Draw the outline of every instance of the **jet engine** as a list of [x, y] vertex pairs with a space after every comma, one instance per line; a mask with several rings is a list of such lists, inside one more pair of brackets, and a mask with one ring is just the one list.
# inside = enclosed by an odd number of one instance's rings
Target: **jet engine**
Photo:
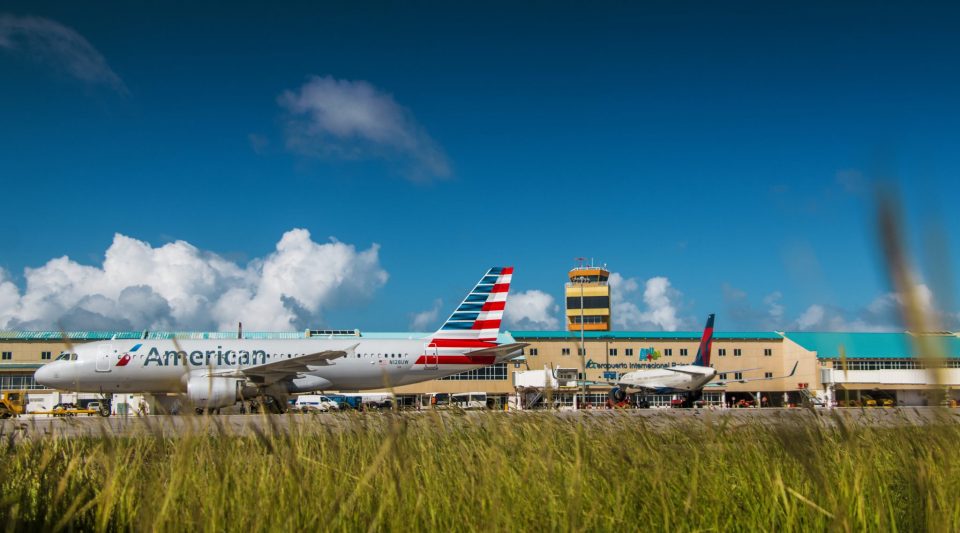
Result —
[[215, 409], [234, 405], [238, 400], [238, 392], [239, 384], [243, 381], [234, 378], [214, 377], [195, 377], [190, 379], [187, 384], [187, 395], [190, 401], [198, 408]]
[[619, 387], [613, 387], [608, 394], [609, 399], [615, 404], [625, 401], [627, 398], [627, 391]]

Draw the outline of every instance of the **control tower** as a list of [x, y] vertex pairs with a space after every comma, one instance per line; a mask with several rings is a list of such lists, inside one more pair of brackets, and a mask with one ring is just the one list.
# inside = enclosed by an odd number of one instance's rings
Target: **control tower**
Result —
[[578, 258], [579, 265], [568, 272], [570, 281], [565, 286], [566, 314], [567, 331], [610, 331], [610, 288], [608, 283], [609, 273], [605, 265], [601, 266], [587, 265], [585, 258]]

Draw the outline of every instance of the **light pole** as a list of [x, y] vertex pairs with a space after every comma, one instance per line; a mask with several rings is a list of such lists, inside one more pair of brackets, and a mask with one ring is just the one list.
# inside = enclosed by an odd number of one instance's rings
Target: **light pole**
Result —
[[584, 283], [582, 279], [580, 281], [581, 290], [580, 315], [580, 349], [581, 371], [582, 379], [580, 379], [582, 396], [584, 403], [586, 402], [586, 373], [585, 358], [584, 323]]

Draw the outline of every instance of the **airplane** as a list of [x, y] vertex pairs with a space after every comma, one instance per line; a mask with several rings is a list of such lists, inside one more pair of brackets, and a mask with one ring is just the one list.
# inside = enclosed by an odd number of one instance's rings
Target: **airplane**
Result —
[[[706, 386], [721, 386], [728, 381], [711, 382], [717, 375], [716, 369], [710, 366], [710, 361], [715, 315], [710, 313], [705, 326], [695, 359], [691, 365], [682, 365], [653, 369], [639, 370], [625, 373], [616, 381], [588, 382], [592, 384], [602, 384], [613, 385], [608, 397], [616, 404], [625, 401], [631, 388], [658, 394], [684, 394], [684, 407], [692, 407], [702, 396], [702, 391]], [[790, 373], [783, 376], [764, 378], [738, 379], [733, 381], [739, 383], [745, 383], [750, 381], [784, 379], [794, 375], [798, 363], [796, 363]], [[725, 370], [724, 373], [740, 373], [756, 369], [742, 369], [740, 370]]]
[[294, 393], [333, 390], [362, 390], [404, 385], [436, 379], [508, 360], [518, 355], [526, 343], [497, 344], [497, 340], [513, 272], [513, 267], [495, 267], [489, 269], [437, 332], [425, 338], [345, 338], [261, 339], [146, 340], [124, 341], [116, 339], [77, 345], [36, 371], [35, 379], [38, 384], [55, 389], [102, 394], [125, 393], [183, 394], [199, 411], [215, 412], [245, 399], [261, 398], [274, 412], [284, 412], [288, 396]]

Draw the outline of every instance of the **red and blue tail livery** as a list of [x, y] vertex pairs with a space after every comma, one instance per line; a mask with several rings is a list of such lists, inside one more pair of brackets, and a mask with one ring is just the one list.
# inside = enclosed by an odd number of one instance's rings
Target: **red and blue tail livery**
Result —
[[433, 336], [432, 341], [439, 347], [445, 346], [465, 348], [475, 348], [493, 346], [499, 333], [513, 271], [513, 267], [491, 267], [457, 308]]
[[715, 314], [710, 314], [702, 334], [701, 340], [698, 349], [693, 365], [708, 367], [710, 366], [710, 360], [713, 336]]

